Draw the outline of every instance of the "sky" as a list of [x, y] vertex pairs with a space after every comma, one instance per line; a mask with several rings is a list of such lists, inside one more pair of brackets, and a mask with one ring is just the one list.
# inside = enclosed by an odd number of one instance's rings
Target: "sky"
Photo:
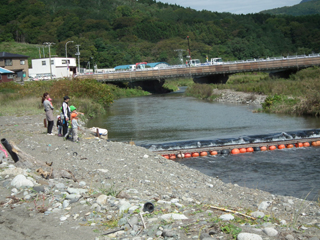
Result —
[[175, 4], [179, 5], [183, 7], [189, 7], [196, 10], [207, 10], [217, 12], [230, 12], [236, 14], [240, 14], [257, 13], [261, 11], [276, 8], [287, 6], [292, 6], [300, 3], [303, 0], [282, 0], [278, 1], [274, 0], [261, 0], [263, 1], [255, 0], [156, 0], [158, 1], [171, 4]]

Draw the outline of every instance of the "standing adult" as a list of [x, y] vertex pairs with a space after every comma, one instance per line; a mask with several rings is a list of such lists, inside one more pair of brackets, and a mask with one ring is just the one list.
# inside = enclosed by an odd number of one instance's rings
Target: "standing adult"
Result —
[[65, 136], [67, 134], [68, 130], [68, 122], [70, 118], [70, 109], [68, 105], [68, 103], [70, 99], [68, 96], [65, 96], [64, 99], [64, 101], [62, 105], [63, 124], [62, 127], [63, 125], [63, 136]]
[[55, 135], [52, 132], [53, 127], [54, 123], [53, 111], [54, 107], [53, 107], [51, 102], [49, 101], [50, 95], [49, 97], [49, 93], [45, 92], [43, 95], [42, 100], [42, 104], [43, 102], [44, 109], [46, 113], [46, 118], [48, 122], [47, 129], [47, 135]]

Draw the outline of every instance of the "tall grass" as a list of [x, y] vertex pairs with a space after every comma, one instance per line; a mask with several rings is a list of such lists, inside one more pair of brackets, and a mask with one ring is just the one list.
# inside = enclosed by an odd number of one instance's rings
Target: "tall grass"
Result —
[[186, 90], [185, 95], [188, 96], [192, 96], [201, 99], [205, 99], [211, 101], [213, 101], [219, 95], [214, 95], [213, 92], [213, 85], [203, 84], [194, 84]]
[[[0, 114], [5, 115], [10, 115], [19, 114], [23, 109], [23, 113], [29, 113], [31, 114], [40, 112], [36, 109], [42, 109], [41, 98], [44, 92], [48, 92], [57, 111], [59, 111], [63, 101], [63, 97], [67, 95], [70, 97], [70, 104], [75, 105], [80, 112], [84, 112], [89, 117], [93, 117], [100, 114], [104, 114], [107, 107], [114, 102], [112, 100], [122, 97], [126, 97], [146, 95], [150, 93], [148, 93], [139, 89], [121, 89], [113, 85], [102, 84], [94, 80], [61, 80], [57, 81], [50, 81], [28, 82], [22, 86], [12, 82], [0, 84], [0, 97], [1, 103], [0, 110]], [[25, 100], [27, 104], [22, 104]], [[18, 107], [20, 103], [21, 107]]]
[[[311, 67], [313, 68], [304, 69], [299, 71], [295, 74], [291, 75], [289, 79], [280, 79], [270, 78], [266, 73], [246, 74], [240, 74], [232, 75], [226, 84], [211, 84], [200, 87], [195, 84], [190, 88], [187, 89], [187, 94], [199, 98], [204, 98], [204, 94], [199, 93], [199, 90], [204, 93], [214, 88], [221, 89], [231, 89], [236, 91], [249, 92], [268, 95], [268, 97], [263, 105], [263, 111], [274, 113], [284, 113], [300, 115], [320, 116], [320, 67]], [[206, 93], [206, 97], [211, 94]]]

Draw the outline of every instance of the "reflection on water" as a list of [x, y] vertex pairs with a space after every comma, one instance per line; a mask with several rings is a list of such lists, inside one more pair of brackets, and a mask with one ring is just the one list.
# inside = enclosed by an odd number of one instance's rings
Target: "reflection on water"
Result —
[[279, 150], [271, 152], [259, 152], [225, 156], [196, 158], [180, 160], [179, 162], [182, 164], [198, 170], [209, 176], [218, 177], [224, 182], [228, 183], [230, 182], [242, 186], [267, 191], [277, 195], [294, 196], [299, 198], [317, 201], [320, 196], [320, 148], [309, 147], [311, 148], [303, 148]]
[[[141, 97], [121, 99], [115, 101], [108, 111], [107, 115], [99, 118], [90, 120], [87, 126], [90, 127], [94, 126], [109, 129], [109, 139], [115, 141], [134, 141], [137, 145], [167, 143], [185, 141], [203, 141], [222, 138], [238, 138], [242, 136], [257, 135], [320, 128], [320, 121], [315, 118], [293, 117], [291, 116], [251, 112], [258, 106], [237, 105], [231, 104], [211, 103], [184, 96], [179, 93]], [[218, 176], [225, 182], [230, 182], [249, 187], [262, 189], [276, 194], [289, 195], [305, 198], [309, 191], [313, 190], [307, 199], [314, 199], [319, 190], [320, 182], [319, 178], [320, 160], [319, 153], [320, 149], [311, 148], [307, 149], [301, 149], [239, 155], [233, 156], [200, 158], [183, 160], [181, 163], [211, 176]]]
[[252, 113], [252, 110], [257, 108], [257, 106], [238, 105], [231, 104], [211, 103], [188, 97], [183, 97], [181, 93], [172, 93], [174, 94], [156, 95], [141, 97], [116, 100], [109, 110], [107, 115], [89, 121], [88, 127], [98, 126], [109, 130], [109, 139], [117, 141], [128, 141], [133, 140], [137, 144], [161, 143], [166, 142], [189, 140], [202, 140], [260, 134], [315, 128], [320, 128], [320, 123], [317, 119], [260, 113]]

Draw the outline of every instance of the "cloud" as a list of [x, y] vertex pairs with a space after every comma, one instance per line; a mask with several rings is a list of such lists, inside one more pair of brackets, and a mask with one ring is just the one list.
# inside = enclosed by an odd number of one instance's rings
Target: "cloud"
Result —
[[193, 9], [200, 10], [206, 10], [218, 12], [229, 12], [239, 14], [256, 13], [265, 10], [282, 7], [287, 6], [292, 6], [297, 4], [301, 2], [301, 0], [285, 0], [281, 1], [269, 0], [262, 1], [252, 0], [241, 0], [243, 1], [235, 0], [196, 0], [198, 1], [190, 0], [161, 0], [161, 2], [172, 4], [176, 4], [185, 7], [189, 7]]

